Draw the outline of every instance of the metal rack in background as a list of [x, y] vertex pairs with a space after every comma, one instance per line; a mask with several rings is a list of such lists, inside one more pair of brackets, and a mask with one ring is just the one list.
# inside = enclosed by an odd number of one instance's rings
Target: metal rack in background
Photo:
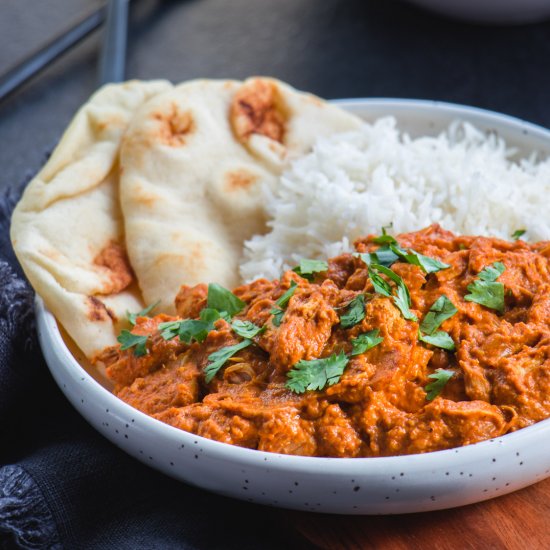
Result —
[[99, 84], [110, 82], [118, 82], [124, 80], [129, 0], [109, 0], [107, 4], [78, 20], [73, 26], [54, 37], [42, 47], [28, 55], [25, 59], [17, 64], [0, 77], [0, 101], [15, 91], [31, 78], [35, 76], [97, 29], [105, 22], [105, 27], [99, 66]]

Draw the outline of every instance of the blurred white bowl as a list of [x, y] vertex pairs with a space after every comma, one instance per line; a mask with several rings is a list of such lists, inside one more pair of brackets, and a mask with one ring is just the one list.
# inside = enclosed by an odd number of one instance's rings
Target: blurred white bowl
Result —
[[518, 24], [531, 23], [550, 18], [550, 0], [409, 0], [409, 2], [447, 16], [480, 23], [501, 24]]

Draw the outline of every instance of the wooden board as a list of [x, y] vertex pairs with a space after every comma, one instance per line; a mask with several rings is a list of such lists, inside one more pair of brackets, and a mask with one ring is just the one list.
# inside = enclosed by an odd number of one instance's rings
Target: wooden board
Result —
[[490, 550], [550, 550], [550, 478], [523, 490], [492, 500], [464, 507], [442, 511], [394, 516], [336, 516], [294, 512], [286, 512], [286, 519], [298, 531], [297, 538], [303, 537], [318, 548], [334, 550], [377, 549], [386, 550]]

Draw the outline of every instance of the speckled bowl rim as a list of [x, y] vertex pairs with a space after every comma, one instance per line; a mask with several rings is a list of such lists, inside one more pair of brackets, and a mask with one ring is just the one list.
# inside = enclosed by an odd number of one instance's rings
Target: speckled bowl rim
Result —
[[[199, 441], [205, 453], [216, 459], [229, 460], [247, 466], [256, 466], [268, 458], [272, 470], [310, 473], [318, 471], [326, 475], [383, 475], [390, 466], [392, 470], [406, 469], [408, 476], [416, 474], [422, 475], [439, 468], [452, 468], [496, 456], [504, 451], [506, 447], [519, 448], [537, 441], [542, 445], [545, 441], [550, 442], [550, 418], [533, 425], [497, 438], [457, 448], [420, 454], [386, 457], [351, 458], [309, 457], [273, 453], [244, 448], [212, 440], [178, 429], [153, 418], [135, 409], [118, 398], [93, 378], [78, 362], [65, 344], [55, 317], [46, 307], [42, 299], [36, 295], [35, 306], [40, 343], [47, 358], [53, 355], [58, 361], [46, 361], [56, 382], [63, 392], [63, 378], [68, 375], [76, 383], [86, 382], [87, 397], [92, 400], [97, 399], [103, 403], [108, 403], [111, 413], [119, 412], [125, 418], [135, 417], [145, 427], [164, 439], [171, 440], [175, 443]], [[550, 151], [550, 131], [538, 125], [510, 116], [483, 109], [444, 102], [425, 100], [380, 98], [364, 99], [356, 98], [331, 101], [355, 113], [364, 108], [380, 108], [388, 116], [388, 108], [398, 117], [400, 110], [408, 110], [412, 107], [428, 111], [441, 109], [459, 118], [465, 118], [475, 124], [478, 119], [485, 127], [489, 123], [510, 126], [513, 133], [519, 132], [546, 141]], [[92, 420], [73, 403], [79, 412], [92, 424]], [[45, 349], [49, 340], [54, 343], [52, 349]]]

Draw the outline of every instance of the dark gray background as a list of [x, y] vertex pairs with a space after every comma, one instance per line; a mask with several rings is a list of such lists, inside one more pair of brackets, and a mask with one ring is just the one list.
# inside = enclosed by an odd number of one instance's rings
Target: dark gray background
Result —
[[[513, 27], [484, 27], [446, 20], [393, 0], [133, 0], [130, 30], [127, 74], [129, 78], [166, 78], [176, 81], [197, 77], [243, 77], [253, 74], [273, 75], [301, 88], [328, 98], [370, 96], [429, 98], [475, 105], [512, 114], [550, 127], [550, 23]], [[17, 182], [40, 167], [46, 151], [54, 145], [75, 111], [96, 87], [97, 55], [100, 35], [96, 33], [14, 95], [0, 104], [0, 188]], [[101, 4], [98, 0], [1, 0], [0, 5], [0, 73], [55, 34], [68, 26], [77, 18]]]

